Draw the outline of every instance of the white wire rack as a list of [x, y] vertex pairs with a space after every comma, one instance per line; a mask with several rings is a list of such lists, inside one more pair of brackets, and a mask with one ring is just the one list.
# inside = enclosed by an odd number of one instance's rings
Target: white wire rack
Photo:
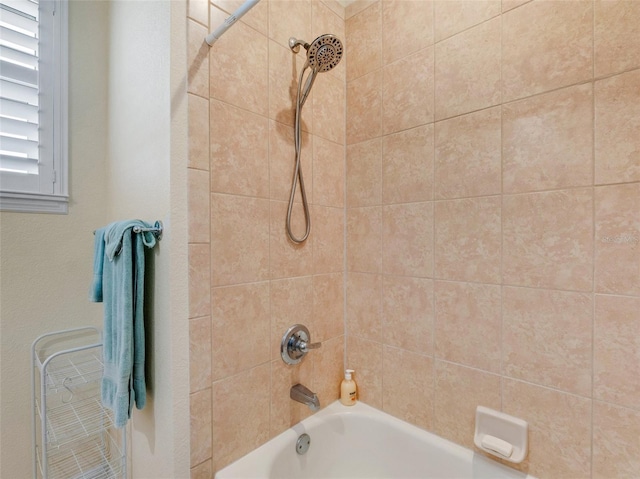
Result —
[[45, 334], [37, 338], [32, 345], [32, 389], [34, 461], [34, 479], [102, 478], [107, 479], [126, 478], [126, 437], [124, 429], [116, 433], [110, 412], [103, 407], [100, 398], [100, 384], [103, 372], [102, 345], [99, 329], [91, 327], [85, 327]]

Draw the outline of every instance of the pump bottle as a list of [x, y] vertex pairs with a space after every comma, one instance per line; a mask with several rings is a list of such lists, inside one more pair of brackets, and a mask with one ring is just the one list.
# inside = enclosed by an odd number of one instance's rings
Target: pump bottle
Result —
[[355, 382], [352, 378], [352, 373], [355, 371], [351, 369], [347, 369], [345, 372], [345, 376], [341, 383], [340, 392], [340, 401], [343, 405], [347, 406], [351, 406], [355, 404], [357, 399], [357, 387]]

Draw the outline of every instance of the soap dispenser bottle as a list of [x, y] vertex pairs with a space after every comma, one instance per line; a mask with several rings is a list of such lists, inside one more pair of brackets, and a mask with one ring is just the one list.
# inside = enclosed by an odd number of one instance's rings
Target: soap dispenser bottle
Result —
[[341, 383], [340, 392], [340, 401], [343, 405], [347, 406], [351, 406], [355, 404], [357, 399], [357, 387], [355, 382], [352, 378], [352, 373], [355, 371], [351, 369], [347, 369], [345, 372], [345, 376]]

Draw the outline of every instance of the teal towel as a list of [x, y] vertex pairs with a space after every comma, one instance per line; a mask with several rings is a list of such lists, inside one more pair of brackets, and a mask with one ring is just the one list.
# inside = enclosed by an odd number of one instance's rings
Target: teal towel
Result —
[[[139, 220], [133, 220], [113, 223], [95, 233], [103, 236], [102, 245], [96, 245], [96, 257], [99, 253], [99, 248], [103, 247], [102, 274], [102, 297], [104, 304], [103, 346], [104, 370], [102, 382], [102, 403], [114, 412], [114, 424], [118, 427], [124, 426], [131, 415], [133, 404], [140, 410], [144, 407], [146, 400], [146, 388], [144, 370], [145, 353], [144, 328], [144, 279], [145, 265], [144, 246], [151, 248], [155, 245], [156, 238], [151, 232], [133, 233], [133, 227], [139, 226], [147, 229], [151, 225]], [[95, 279], [92, 290], [97, 287]], [[94, 268], [98, 262], [94, 260]], [[94, 275], [98, 274], [95, 268]]]
[[97, 302], [103, 302], [103, 286], [102, 282], [103, 274], [104, 248], [104, 235], [106, 228], [101, 228], [95, 231], [94, 246], [94, 274], [89, 296], [90, 301]]

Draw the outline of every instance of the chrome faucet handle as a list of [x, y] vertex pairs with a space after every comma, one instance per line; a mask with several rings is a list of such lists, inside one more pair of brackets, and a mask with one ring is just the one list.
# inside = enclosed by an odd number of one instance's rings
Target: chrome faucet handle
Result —
[[305, 353], [312, 349], [318, 349], [320, 348], [322, 344], [321, 342], [313, 343], [310, 344], [305, 341], [299, 340], [296, 344], [296, 348]]
[[296, 324], [287, 330], [281, 341], [281, 357], [286, 364], [293, 365], [298, 364], [310, 350], [321, 348], [321, 342], [313, 343], [310, 342], [310, 334], [308, 329], [304, 325]]

